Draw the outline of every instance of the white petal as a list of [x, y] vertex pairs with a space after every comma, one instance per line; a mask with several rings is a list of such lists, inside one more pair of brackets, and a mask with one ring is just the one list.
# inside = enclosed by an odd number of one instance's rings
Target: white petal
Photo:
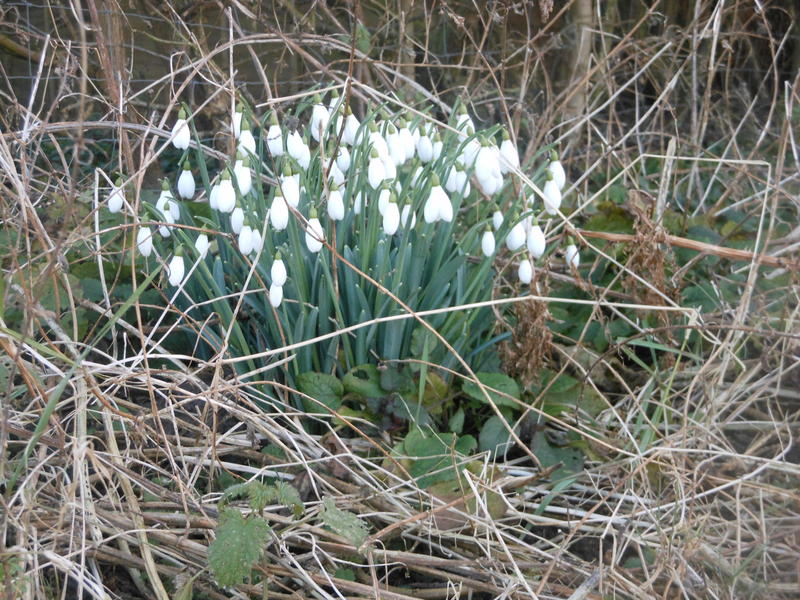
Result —
[[352, 146], [356, 143], [356, 138], [360, 123], [358, 119], [351, 113], [346, 117], [342, 139], [345, 143]]
[[579, 252], [577, 248], [573, 243], [567, 246], [565, 253], [565, 259], [567, 264], [570, 268], [577, 269], [580, 263], [580, 257]]
[[284, 152], [283, 141], [283, 135], [281, 127], [278, 125], [271, 125], [268, 130], [267, 135], [267, 144], [270, 154], [275, 157], [282, 156]]
[[233, 211], [231, 215], [231, 228], [233, 232], [238, 235], [241, 231], [243, 226], [244, 220], [244, 215], [243, 211], [241, 207], [236, 207]]
[[544, 201], [544, 206], [547, 213], [551, 215], [555, 215], [560, 207], [562, 200], [561, 192], [555, 180], [550, 178], [545, 184], [543, 189]]
[[219, 185], [219, 190], [217, 200], [217, 205], [220, 212], [225, 213], [229, 213], [234, 210], [236, 203], [236, 194], [230, 179], [221, 179]]
[[283, 296], [283, 287], [274, 283], [270, 286], [269, 293], [269, 300], [271, 305], [275, 308], [279, 307], [282, 302]]
[[496, 248], [496, 244], [494, 234], [490, 231], [485, 231], [482, 237], [481, 244], [482, 251], [485, 256], [488, 257], [492, 256], [494, 253]]
[[[403, 227], [407, 227], [411, 229], [415, 228], [416, 222], [416, 214], [412, 210], [411, 204], [406, 204], [403, 208], [401, 212], [401, 218], [400, 220]], [[409, 222], [409, 217], [410, 219], [410, 225]]]
[[371, 158], [368, 167], [368, 180], [370, 185], [373, 189], [377, 189], [386, 177], [386, 173], [384, 163], [378, 158]]
[[256, 229], [251, 229], [251, 244], [252, 246], [250, 254], [254, 255], [258, 254], [261, 250], [263, 245], [263, 240], [260, 231]]
[[185, 273], [185, 264], [182, 256], [173, 256], [168, 266], [168, 277], [169, 283], [173, 286], [178, 286], [183, 280]]
[[124, 201], [124, 194], [122, 190], [116, 186], [112, 186], [112, 190], [108, 198], [107, 204], [108, 210], [112, 213], [117, 213], [121, 211]]
[[555, 182], [560, 192], [565, 187], [566, 179], [566, 175], [563, 166], [559, 160], [551, 161], [548, 166], [547, 169], [552, 175]]
[[540, 258], [544, 254], [546, 247], [546, 242], [545, 237], [541, 228], [539, 225], [533, 225], [529, 230], [527, 234], [527, 247], [532, 256], [536, 259]]
[[270, 272], [272, 284], [279, 286], [283, 286], [287, 279], [287, 273], [285, 265], [283, 259], [278, 259], [273, 261]]
[[184, 150], [188, 148], [191, 140], [191, 134], [189, 128], [185, 119], [178, 119], [174, 125], [172, 131], [172, 143], [175, 148]]
[[185, 199], [192, 199], [196, 190], [196, 184], [193, 176], [190, 170], [183, 169], [180, 175], [177, 184], [178, 194]]
[[388, 235], [394, 235], [399, 227], [400, 217], [399, 208], [395, 202], [389, 202], [383, 214], [383, 226], [384, 232]]
[[252, 230], [249, 225], [244, 225], [241, 229], [238, 235], [238, 244], [240, 252], [244, 255], [250, 254], [252, 250], [253, 245]]
[[341, 171], [344, 173], [346, 173], [350, 167], [351, 161], [351, 156], [349, 151], [347, 147], [341, 144], [337, 153], [336, 163]]
[[299, 207], [300, 195], [299, 182], [294, 176], [290, 177], [281, 176], [281, 192], [284, 198], [289, 205], [295, 208]]
[[255, 155], [256, 153], [256, 143], [254, 138], [250, 130], [245, 130], [241, 132], [239, 139], [238, 149], [242, 151], [246, 156], [248, 153]]
[[533, 271], [531, 263], [528, 259], [523, 259], [520, 263], [518, 269], [518, 274], [520, 281], [524, 284], [530, 284], [532, 277]]
[[217, 184], [213, 185], [209, 194], [209, 205], [212, 210], [219, 210], [218, 202], [220, 187], [218, 182]]
[[342, 195], [339, 190], [332, 190], [329, 195], [327, 208], [329, 217], [335, 221], [343, 220], [345, 213], [345, 209]]
[[274, 229], [278, 231], [284, 230], [288, 226], [289, 214], [289, 209], [285, 199], [281, 196], [276, 196], [273, 200], [270, 212], [270, 221]]
[[502, 226], [504, 220], [502, 212], [498, 210], [493, 213], [493, 226], [496, 231]]
[[518, 250], [526, 241], [526, 234], [523, 222], [518, 222], [513, 226], [506, 239], [506, 245], [512, 252]]
[[195, 241], [195, 247], [200, 257], [201, 258], [205, 258], [208, 252], [210, 244], [207, 234], [200, 234]]
[[252, 177], [250, 168], [240, 164], [239, 165], [239, 160], [234, 168], [234, 173], [240, 193], [244, 196], [250, 192], [252, 188]]
[[501, 159], [500, 164], [503, 173], [506, 173], [515, 169], [518, 169], [520, 165], [518, 152], [516, 147], [510, 139], [507, 139], [502, 141], [500, 148]]
[[311, 218], [309, 221], [307, 230], [305, 234], [305, 238], [306, 244], [310, 252], [314, 253], [318, 252], [323, 248], [324, 232], [318, 218]]
[[153, 237], [152, 232], [149, 227], [141, 227], [137, 233], [137, 246], [140, 254], [146, 257], [152, 253], [153, 247]]

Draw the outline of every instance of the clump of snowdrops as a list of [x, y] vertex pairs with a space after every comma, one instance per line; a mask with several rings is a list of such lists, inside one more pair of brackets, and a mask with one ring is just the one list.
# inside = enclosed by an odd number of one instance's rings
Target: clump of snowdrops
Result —
[[[391, 111], [381, 105], [358, 117], [335, 90], [326, 100], [316, 93], [294, 107], [274, 106], [259, 120], [239, 102], [227, 130], [235, 140], [236, 152], [215, 174], [208, 171], [209, 163], [185, 108], [180, 109], [168, 142], [183, 151], [175, 182], [165, 181], [155, 204], [145, 203], [137, 218], [135, 252], [152, 268], [154, 258], [163, 262], [173, 301], [186, 317], [201, 325], [197, 352], [208, 357], [224, 349], [232, 356], [249, 356], [329, 334], [364, 322], [370, 324], [295, 350], [290, 372], [346, 370], [365, 363], [413, 357], [448, 367], [457, 367], [456, 357], [414, 319], [372, 320], [407, 313], [400, 303], [417, 312], [451, 308], [490, 299], [498, 266], [515, 273], [522, 287], [532, 283], [534, 263], [548, 251], [541, 219], [558, 214], [567, 176], [555, 152], [542, 167], [539, 198], [519, 179], [520, 163], [516, 145], [500, 125], [479, 132], [462, 104], [444, 127], [420, 112]], [[428, 315], [424, 318], [463, 356], [477, 366], [493, 344], [493, 314], [487, 307]], [[124, 189], [118, 179], [108, 198], [109, 211], [124, 209]], [[568, 267], [579, 266], [579, 250], [570, 241], [564, 252]], [[236, 364], [243, 372], [258, 366], [251, 360]]]

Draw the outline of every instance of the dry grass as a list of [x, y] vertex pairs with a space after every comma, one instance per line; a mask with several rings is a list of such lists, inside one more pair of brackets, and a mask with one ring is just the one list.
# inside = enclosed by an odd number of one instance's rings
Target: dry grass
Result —
[[[399, 22], [376, 3], [355, 4], [370, 27], [401, 43], [364, 52], [336, 34], [350, 32], [353, 18], [342, 8], [302, 9], [275, 1], [276, 18], [259, 3], [241, 3], [222, 14], [208, 4], [180, 14], [167, 2], [151, 22], [155, 38], [168, 26], [181, 45], [152, 61], [160, 74], [148, 83], [113, 78], [128, 62], [118, 43], [137, 43], [129, 21], [89, 0], [86, 12], [53, 5], [50, 16], [13, 2], [3, 6], [2, 39], [16, 41], [31, 67], [24, 86], [1, 67], [0, 212], [5, 249], [0, 330], [0, 448], [0, 569], [6, 598], [167, 598], [192, 578], [196, 597], [347, 598], [790, 598], [800, 596], [798, 467], [799, 351], [797, 261], [799, 79], [787, 54], [798, 33], [784, 25], [792, 14], [769, 2], [763, 11], [701, 1], [692, 15], [672, 15], [670, 6], [621, 16], [614, 26], [596, 22], [590, 63], [572, 62], [572, 86], [560, 81], [560, 59], [579, 37], [557, 5], [547, 22], [540, 19], [547, 6], [474, 11], [466, 20], [445, 4], [432, 15], [460, 33], [452, 57], [432, 45], [426, 19]], [[95, 180], [87, 180], [79, 160], [104, 160], [104, 137], [119, 145], [115, 167], [130, 175], [138, 192], [152, 187], [168, 112], [182, 99], [208, 118], [209, 151], [225, 156], [230, 141], [219, 132], [239, 72], [255, 78], [242, 92], [257, 105], [290, 97], [314, 81], [348, 82], [357, 101], [394, 87], [423, 95], [444, 107], [463, 88], [478, 119], [509, 122], [531, 156], [545, 141], [561, 145], [572, 175], [570, 214], [547, 234], [576, 233], [590, 256], [606, 258], [626, 294], [596, 285], [553, 263], [548, 277], [585, 288], [598, 321], [625, 314], [641, 336], [654, 335], [672, 351], [647, 371], [621, 359], [636, 336], [597, 356], [555, 336], [550, 364], [585, 380], [608, 407], [593, 422], [577, 412], [554, 420], [558, 429], [579, 433], [590, 456], [583, 471], [565, 486], [543, 474], [524, 451], [468, 479], [475, 510], [436, 498], [386, 465], [389, 433], [375, 433], [369, 424], [266, 408], [254, 379], [238, 381], [219, 359], [208, 363], [162, 348], [170, 329], [144, 319], [140, 305], [110, 326], [110, 337], [87, 347], [121, 303], [112, 298], [116, 280], [105, 276], [100, 304], [84, 299], [72, 273], [84, 261], [117, 261], [125, 226], [111, 245], [101, 245]], [[757, 252], [736, 263], [725, 238], [666, 278], [667, 236], [645, 218], [637, 239], [649, 253], [620, 253], [614, 243], [576, 229], [615, 183], [629, 190], [630, 214], [658, 220], [667, 202], [692, 201], [685, 218], [736, 211], [757, 217]], [[275, 507], [264, 512], [276, 534], [259, 569], [268, 583], [222, 590], [214, 586], [206, 561], [221, 496], [214, 484], [222, 476], [231, 481], [266, 476], [292, 482], [306, 503], [300, 520]], [[681, 305], [677, 291], [691, 282], [698, 261], [713, 254], [730, 257], [709, 270], [711, 287], [739, 276], [739, 302], [722, 301], [713, 314]], [[317, 517], [325, 496], [367, 519], [372, 536], [365, 556], [322, 525]], [[646, 160], [660, 165], [655, 196], [643, 184]], [[488, 516], [489, 491], [503, 491], [502, 517]], [[691, 331], [704, 337], [703, 357], [688, 351]], [[663, 313], [658, 327], [648, 327], [634, 315]], [[778, 294], [768, 286], [788, 271], [792, 274]], [[354, 570], [355, 582], [334, 576], [340, 567]], [[545, 305], [538, 303], [530, 328], [536, 330]], [[269, 443], [282, 451], [282, 458], [258, 450]], [[323, 434], [308, 434], [310, 418]], [[274, 71], [259, 58], [268, 50]], [[221, 27], [196, 27], [204, 19]], [[416, 56], [414, 69], [401, 59]]]

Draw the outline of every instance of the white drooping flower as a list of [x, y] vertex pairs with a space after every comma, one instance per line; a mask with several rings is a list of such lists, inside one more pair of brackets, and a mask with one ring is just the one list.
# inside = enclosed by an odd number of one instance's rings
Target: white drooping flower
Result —
[[220, 212], [225, 213], [229, 213], [233, 211], [236, 205], [236, 193], [231, 180], [229, 171], [226, 169], [223, 173], [220, 180], [217, 197], [217, 207]]
[[249, 157], [244, 157], [244, 158], [236, 160], [234, 167], [234, 175], [240, 192], [242, 196], [246, 196], [252, 189], [252, 176], [250, 166], [250, 161]]
[[378, 130], [374, 122], [369, 122], [369, 135], [368, 140], [372, 147], [378, 154], [381, 160], [385, 163], [391, 162], [393, 164], [387, 142], [383, 136]]
[[270, 125], [268, 129], [266, 139], [268, 150], [273, 157], [278, 157], [284, 155], [283, 132], [277, 120], [277, 115], [273, 112], [270, 118]]
[[263, 244], [263, 239], [260, 231], [256, 228], [251, 228], [251, 246], [252, 246], [250, 254], [253, 255], [257, 255], [261, 251]]
[[462, 140], [475, 132], [475, 125], [468, 113], [465, 105], [462, 104], [459, 109], [456, 122], [456, 129], [460, 131], [459, 138]]
[[430, 137], [426, 134], [421, 135], [416, 143], [416, 151], [421, 162], [427, 163], [433, 160], [434, 154], [433, 143]]
[[[417, 219], [415, 213], [412, 209], [411, 204], [407, 204], [402, 207], [400, 221], [402, 226], [411, 229], [415, 227]], [[410, 223], [408, 222], [410, 217]]]
[[534, 221], [527, 233], [527, 237], [526, 241], [528, 250], [535, 259], [539, 259], [544, 254], [546, 247], [546, 240], [541, 227]]
[[518, 269], [518, 276], [520, 280], [523, 284], [530, 284], [532, 279], [533, 271], [532, 265], [530, 261], [526, 258], [520, 261]]
[[231, 214], [231, 228], [234, 234], [238, 234], [240, 233], [244, 223], [244, 213], [241, 207], [237, 205]]
[[459, 178], [458, 173], [459, 167], [457, 164], [453, 164], [447, 172], [444, 187], [449, 193], [454, 193], [460, 190], [459, 185]]
[[345, 145], [340, 145], [338, 149], [336, 159], [336, 163], [339, 168], [343, 173], [347, 173], [350, 167], [351, 163], [351, 157], [350, 153], [348, 149]]
[[384, 187], [380, 190], [378, 200], [378, 207], [379, 213], [383, 216], [385, 212], [387, 206], [391, 200], [392, 195], [390, 190]]
[[335, 182], [330, 189], [327, 206], [327, 211], [330, 218], [335, 221], [339, 221], [343, 219], [345, 215], [345, 208], [342, 194]]
[[304, 153], [304, 149], [306, 145], [298, 130], [296, 130], [289, 133], [286, 142], [286, 149], [288, 154], [299, 163]]
[[321, 99], [317, 95], [315, 103], [312, 109], [312, 113], [309, 126], [311, 130], [311, 134], [314, 140], [318, 142], [323, 138], [330, 119], [330, 114], [327, 107], [323, 106]]
[[494, 235], [490, 228], [488, 228], [483, 234], [481, 241], [481, 246], [483, 254], [487, 257], [491, 257], [494, 253], [496, 248], [496, 243]]
[[433, 160], [438, 160], [442, 154], [443, 146], [443, 142], [438, 132], [436, 132], [433, 138], [432, 144], [433, 150]]
[[218, 204], [219, 192], [220, 188], [219, 183], [215, 183], [211, 188], [209, 195], [209, 205], [212, 210], [218, 210]]
[[578, 249], [574, 243], [569, 243], [565, 250], [565, 259], [567, 264], [569, 268], [574, 269], [578, 269], [580, 262], [580, 257]]
[[461, 162], [466, 168], [470, 168], [474, 166], [482, 147], [480, 141], [476, 138], [471, 138], [465, 143], [459, 158]]
[[377, 150], [373, 149], [368, 166], [368, 179], [370, 186], [374, 189], [378, 188], [386, 178], [386, 171], [384, 162], [381, 159]]
[[196, 183], [191, 171], [191, 166], [188, 160], [183, 163], [183, 168], [177, 182], [177, 187], [178, 193], [182, 198], [189, 199], [193, 198], [196, 190]]
[[297, 208], [300, 200], [300, 193], [299, 178], [293, 174], [290, 166], [287, 163], [284, 167], [283, 175], [280, 178], [280, 185], [281, 193], [290, 207]]
[[400, 121], [398, 134], [402, 145], [405, 151], [405, 161], [411, 160], [414, 156], [415, 152], [415, 139], [409, 128], [406, 120], [402, 119]]
[[283, 286], [287, 280], [287, 272], [284, 261], [282, 259], [280, 252], [277, 252], [271, 267], [270, 274], [272, 284], [278, 286]]
[[492, 218], [493, 222], [493, 226], [495, 230], [499, 230], [502, 225], [504, 221], [503, 215], [501, 211], [497, 210], [498, 211], [494, 211]]
[[173, 286], [178, 286], [183, 281], [185, 274], [185, 263], [182, 254], [182, 247], [178, 246], [173, 257], [167, 267], [169, 283]]
[[248, 225], [243, 225], [238, 234], [238, 244], [240, 252], [244, 255], [247, 255], [251, 253], [253, 245], [253, 229]]
[[195, 248], [200, 258], [203, 259], [207, 256], [210, 245], [208, 237], [206, 234], [201, 233], [195, 240]]
[[243, 114], [243, 107], [241, 102], [236, 102], [235, 108], [232, 119], [233, 130], [235, 139], [239, 139], [241, 131], [241, 125]]
[[500, 162], [501, 172], [504, 174], [519, 168], [520, 164], [519, 155], [515, 144], [510, 138], [508, 133], [505, 129], [503, 132], [503, 137], [499, 151], [500, 153]]
[[344, 185], [345, 179], [345, 175], [339, 167], [335, 160], [331, 165], [328, 175], [328, 179], [336, 185], [340, 186]]
[[277, 231], [285, 230], [288, 225], [289, 217], [289, 207], [283, 196], [278, 192], [276, 192], [269, 213], [270, 222], [273, 228]]
[[548, 172], [547, 176], [548, 178], [543, 188], [544, 204], [545, 209], [548, 214], [553, 215], [557, 214], [562, 201], [562, 195], [557, 183], [553, 178], [552, 174]]
[[319, 252], [323, 247], [324, 235], [324, 231], [317, 216], [316, 210], [312, 208], [311, 210], [307, 228], [305, 234], [305, 242], [310, 252], [315, 253]]
[[359, 215], [361, 213], [362, 207], [364, 204], [364, 194], [362, 191], [358, 191], [355, 195], [353, 205], [353, 210], [355, 215]]
[[107, 205], [109, 212], [114, 213], [120, 212], [124, 203], [124, 191], [122, 185], [122, 179], [118, 177], [116, 181], [112, 186], [107, 201]]
[[256, 155], [256, 143], [251, 131], [249, 123], [246, 118], [243, 122], [239, 138], [238, 149], [241, 152], [246, 156], [250, 154]]
[[395, 166], [400, 166], [406, 161], [406, 150], [403, 145], [403, 143], [398, 130], [391, 122], [388, 126], [386, 139], [387, 145], [391, 159]]
[[139, 253], [143, 256], [147, 257], [153, 252], [153, 234], [149, 227], [144, 226], [139, 228], [137, 235], [137, 246]]
[[400, 213], [398, 205], [394, 202], [389, 202], [383, 214], [383, 229], [386, 234], [391, 236], [397, 232], [400, 222]]
[[283, 296], [283, 289], [281, 285], [277, 285], [274, 283], [270, 286], [269, 293], [269, 300], [272, 307], [278, 308], [282, 302]]
[[[163, 221], [169, 224], [175, 223], [177, 219], [174, 216], [175, 212], [179, 213], [179, 208], [175, 202], [170, 191], [166, 177], [162, 182], [162, 190], [156, 202], [156, 209], [162, 216]], [[165, 238], [171, 236], [170, 228], [166, 225], [159, 225], [159, 231], [160, 235]]]
[[559, 191], [564, 189], [566, 182], [566, 175], [563, 166], [558, 157], [558, 154], [553, 150], [550, 155], [551, 160], [547, 168], [548, 172], [552, 175], [553, 179], [558, 187]]
[[191, 134], [186, 119], [186, 112], [182, 107], [178, 112], [178, 117], [172, 129], [171, 136], [173, 146], [178, 149], [185, 150], [188, 148], [191, 140]]
[[437, 175], [434, 173], [431, 180], [432, 186], [429, 196], [425, 204], [423, 213], [426, 223], [433, 223], [440, 220], [448, 222], [452, 221], [453, 215], [452, 205], [447, 194], [440, 184]]
[[353, 114], [349, 106], [346, 109], [346, 115], [344, 123], [344, 130], [342, 136], [342, 141], [351, 146], [356, 143], [358, 131], [360, 126], [360, 122]]
[[483, 193], [490, 196], [501, 190], [503, 182], [500, 161], [500, 156], [499, 149], [493, 145], [484, 145], [480, 149], [476, 157], [475, 164], [475, 174]]
[[297, 161], [304, 171], [309, 168], [311, 159], [311, 154], [310, 149], [307, 143], [304, 140], [301, 150], [301, 154]]
[[506, 244], [509, 250], [513, 252], [517, 250], [525, 244], [526, 240], [526, 233], [524, 224], [521, 220], [512, 227], [506, 238]]

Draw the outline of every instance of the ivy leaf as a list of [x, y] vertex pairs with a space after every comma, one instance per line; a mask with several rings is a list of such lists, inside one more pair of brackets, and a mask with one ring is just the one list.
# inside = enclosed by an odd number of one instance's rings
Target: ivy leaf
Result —
[[261, 558], [270, 530], [269, 526], [263, 518], [253, 514], [245, 517], [236, 509], [223, 509], [220, 513], [219, 522], [215, 531], [216, 539], [210, 544], [208, 556], [209, 565], [218, 584], [224, 587], [240, 584], [249, 575], [254, 564]]
[[[297, 379], [297, 386], [299, 391], [308, 396], [317, 400], [332, 410], [337, 410], [341, 407], [344, 388], [339, 379], [329, 374], [312, 372], [306, 372], [299, 375]], [[303, 398], [303, 404], [307, 412], [319, 412], [320, 408], [317, 403], [312, 401], [307, 398]]]
[[[521, 392], [519, 385], [515, 380], [502, 373], [492, 373], [480, 372], [476, 374], [477, 379], [485, 386], [498, 390], [498, 392], [487, 390], [489, 396], [496, 405], [501, 406], [506, 406], [517, 409], [519, 406], [513, 399], [519, 399]], [[482, 402], [486, 402], [486, 399], [480, 387], [473, 381], [465, 381], [462, 388], [464, 393], [476, 400]]]
[[367, 537], [368, 533], [367, 527], [364, 522], [352, 513], [339, 509], [332, 498], [326, 497], [323, 502], [323, 509], [320, 514], [323, 523], [358, 549], [363, 544]]

